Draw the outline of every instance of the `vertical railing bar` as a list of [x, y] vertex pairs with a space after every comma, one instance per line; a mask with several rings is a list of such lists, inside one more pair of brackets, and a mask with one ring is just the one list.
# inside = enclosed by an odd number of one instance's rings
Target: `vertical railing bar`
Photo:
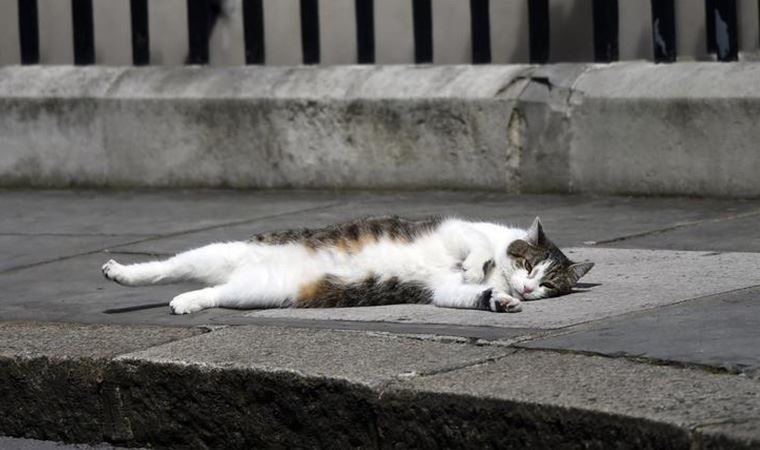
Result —
[[492, 59], [491, 51], [490, 32], [490, 21], [489, 0], [470, 0], [471, 33], [472, 47], [472, 63], [477, 64], [481, 64], [490, 63]]
[[137, 66], [142, 65], [150, 64], [149, 34], [148, 9], [147, 0], [130, 0], [131, 33], [132, 49], [132, 56], [133, 64]]
[[18, 15], [20, 55], [21, 63], [26, 65], [31, 64], [38, 64], [40, 59], [39, 42], [39, 26], [38, 17], [37, 0], [18, 0]]
[[718, 60], [724, 62], [738, 60], [738, 32], [737, 7], [736, 0], [721, 0], [715, 2], [714, 21], [715, 48]]
[[94, 46], [94, 24], [92, 0], [71, 0], [72, 22], [74, 50], [74, 63], [77, 65], [88, 65], [95, 63]]
[[431, 0], [412, 0], [413, 26], [415, 54], [415, 63], [419, 64], [432, 63], [433, 58], [432, 4]]
[[548, 62], [550, 54], [550, 31], [549, 8], [549, 0], [528, 0], [529, 28], [529, 44], [530, 62], [536, 64], [542, 64]]
[[303, 61], [304, 64], [318, 64], [320, 60], [319, 15], [319, 5], [318, 0], [300, 0], [301, 34]]
[[264, 64], [265, 60], [264, 26], [263, 7], [263, 0], [243, 0], [243, 16], [244, 30], [245, 52], [246, 64]]
[[596, 62], [611, 62], [619, 60], [619, 9], [618, 0], [594, 0], [592, 5], [593, 11], [594, 58]]
[[675, 9], [674, 0], [651, 0], [652, 10], [652, 35], [654, 51], [654, 58], [655, 62], [675, 62], [677, 57], [676, 44], [675, 19]]
[[715, 14], [716, 0], [705, 0], [705, 34], [707, 53], [717, 53], [715, 31]]
[[375, 61], [375, 42], [374, 19], [374, 0], [355, 0], [356, 23], [357, 39], [357, 62], [360, 64], [373, 64]]
[[209, 61], [209, 18], [211, 6], [209, 0], [187, 0], [188, 45], [188, 55], [186, 59], [186, 64], [207, 64]]

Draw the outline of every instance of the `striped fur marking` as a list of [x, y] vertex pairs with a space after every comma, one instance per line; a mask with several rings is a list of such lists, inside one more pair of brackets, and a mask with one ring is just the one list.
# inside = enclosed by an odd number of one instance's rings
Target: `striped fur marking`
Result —
[[281, 245], [293, 243], [300, 243], [313, 250], [321, 248], [332, 247], [347, 253], [355, 253], [366, 245], [386, 238], [406, 242], [410, 242], [420, 236], [434, 231], [443, 222], [441, 218], [436, 217], [419, 220], [411, 220], [393, 216], [375, 217], [361, 219], [317, 229], [298, 229], [257, 234], [252, 237], [249, 241], [272, 245]]
[[395, 277], [383, 280], [376, 276], [371, 276], [359, 282], [347, 283], [337, 277], [329, 275], [318, 280], [300, 285], [298, 296], [292, 307], [303, 308], [345, 307], [403, 304], [426, 304], [432, 301], [432, 291], [419, 282], [404, 282]]

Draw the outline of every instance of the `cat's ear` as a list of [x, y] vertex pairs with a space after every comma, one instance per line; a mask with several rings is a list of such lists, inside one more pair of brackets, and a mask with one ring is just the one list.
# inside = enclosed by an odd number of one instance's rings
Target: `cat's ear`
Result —
[[575, 283], [583, 276], [589, 271], [593, 268], [594, 264], [593, 262], [582, 262], [580, 263], [574, 263], [569, 266], [568, 270], [573, 283]]
[[546, 239], [539, 217], [536, 217], [533, 222], [527, 233], [526, 240], [529, 243], [534, 246], [538, 246], [544, 243]]

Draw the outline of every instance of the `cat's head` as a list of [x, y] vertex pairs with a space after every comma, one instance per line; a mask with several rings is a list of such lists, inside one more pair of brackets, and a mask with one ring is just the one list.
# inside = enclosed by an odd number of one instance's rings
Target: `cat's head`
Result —
[[524, 239], [517, 239], [508, 246], [507, 253], [511, 266], [508, 274], [509, 278], [508, 282], [514, 294], [525, 300], [534, 300], [568, 294], [580, 278], [584, 275], [595, 265], [591, 262], [574, 263], [562, 253], [559, 248], [550, 241], [544, 233], [540, 221], [537, 216]]

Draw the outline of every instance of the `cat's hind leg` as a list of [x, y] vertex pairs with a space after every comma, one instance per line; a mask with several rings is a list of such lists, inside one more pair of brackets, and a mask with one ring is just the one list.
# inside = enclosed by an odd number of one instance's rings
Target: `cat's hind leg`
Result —
[[252, 252], [252, 244], [241, 242], [213, 244], [178, 254], [164, 261], [156, 261], [126, 265], [123, 265], [111, 259], [102, 266], [102, 273], [108, 279], [126, 286], [135, 286], [172, 283], [184, 281], [195, 281], [211, 285], [225, 283], [231, 274]]
[[176, 296], [170, 303], [170, 307], [173, 314], [186, 314], [196, 312], [207, 308], [220, 307], [238, 309], [253, 309], [278, 308], [290, 306], [292, 301], [298, 294], [297, 276], [278, 267], [252, 266], [238, 271], [233, 275], [227, 283], [203, 289], [187, 292]]

